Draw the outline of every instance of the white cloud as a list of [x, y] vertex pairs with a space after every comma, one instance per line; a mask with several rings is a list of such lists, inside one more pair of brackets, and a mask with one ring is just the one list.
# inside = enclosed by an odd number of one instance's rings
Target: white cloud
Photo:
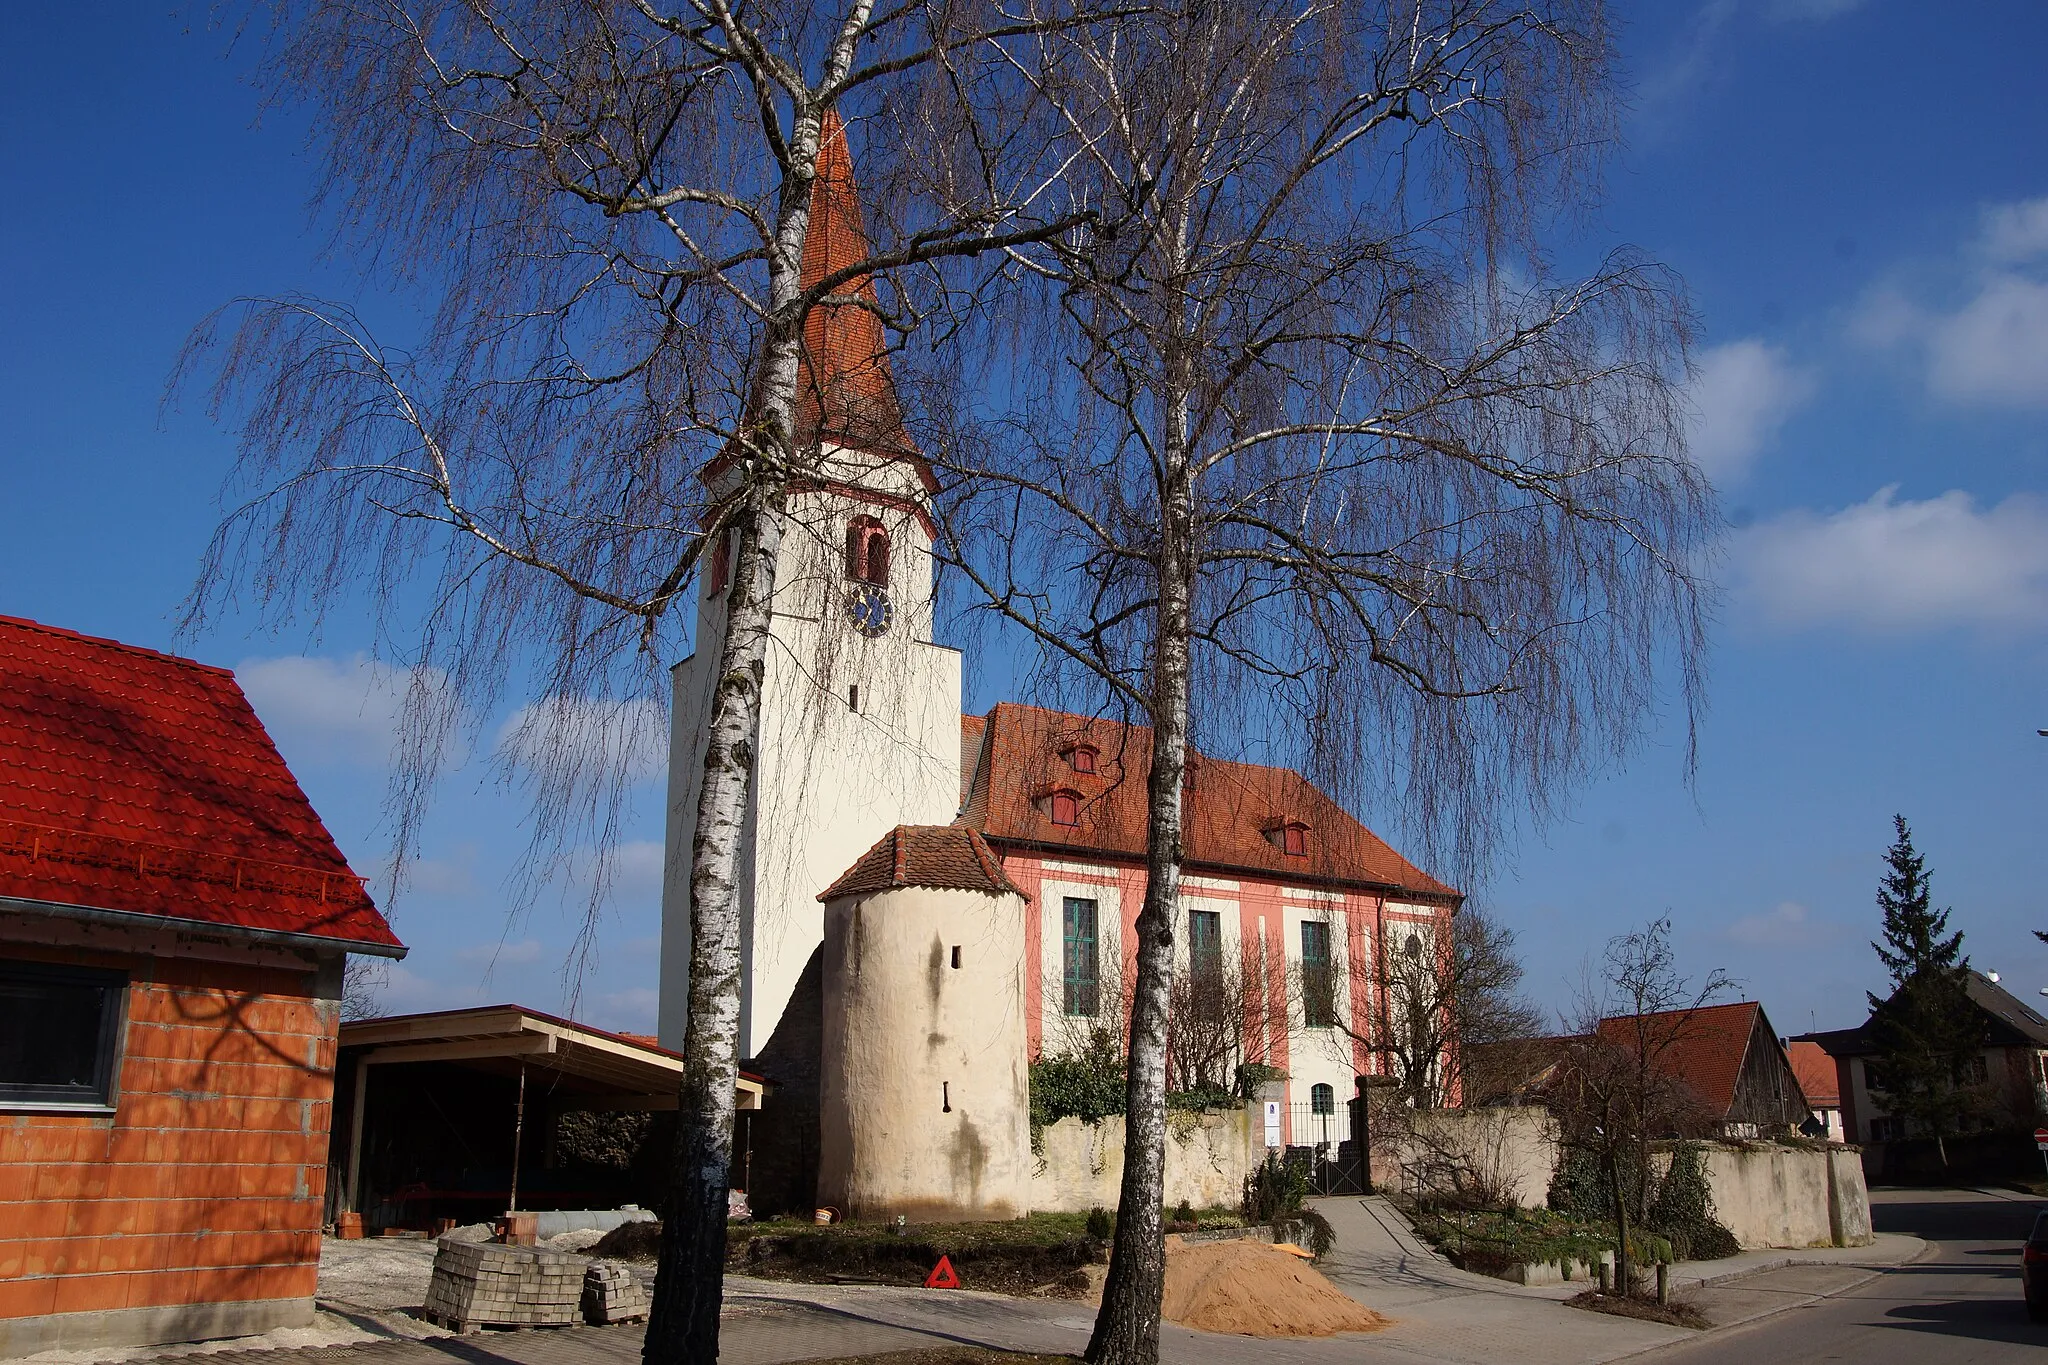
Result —
[[1995, 206], [1985, 212], [1979, 246], [1983, 253], [1993, 261], [2006, 264], [2032, 260], [2048, 254], [2048, 196], [2012, 204]]
[[1778, 21], [1825, 21], [1861, 8], [1865, 0], [1772, 0], [1769, 9], [1771, 19]]
[[1981, 510], [1969, 494], [1957, 489], [1925, 501], [1898, 500], [1895, 486], [1887, 486], [1865, 501], [1829, 514], [1797, 510], [1736, 532], [1731, 546], [1738, 591], [1764, 618], [1783, 625], [1839, 623], [1880, 631], [1960, 624], [2033, 626], [2048, 621], [2048, 502], [2021, 493]]
[[493, 967], [530, 965], [541, 961], [547, 953], [544, 947], [538, 940], [530, 938], [516, 942], [476, 944], [459, 950], [454, 954], [455, 960], [471, 966]]
[[616, 1032], [651, 1034], [655, 1032], [659, 1003], [659, 991], [649, 988], [633, 988], [606, 993], [588, 1002], [584, 1012], [585, 1022]]
[[1928, 382], [1939, 396], [1963, 403], [1979, 401], [2001, 406], [2035, 407], [2048, 405], [2048, 284], [2004, 273], [1993, 275], [1960, 311], [1937, 322], [1928, 336]]
[[1873, 288], [1850, 321], [1849, 335], [1871, 347], [1911, 351], [1924, 366], [1926, 383], [1933, 394], [1958, 405], [2031, 408], [2048, 407], [2048, 271], [2048, 197], [1992, 207], [1984, 213], [1978, 233], [1947, 269], [1962, 284], [1957, 301], [1944, 308], [1916, 301], [1892, 283]]
[[621, 700], [573, 697], [555, 697], [520, 708], [502, 726], [497, 740], [501, 755], [517, 765], [553, 777], [573, 774], [583, 780], [602, 772], [622, 770], [629, 784], [643, 783], [663, 773], [667, 758], [667, 718], [662, 706], [650, 699]]
[[1727, 937], [1738, 943], [1759, 947], [1808, 945], [1838, 937], [1844, 931], [1841, 925], [1812, 919], [1807, 907], [1795, 901], [1784, 901], [1769, 911], [1747, 915], [1735, 920], [1726, 930]]
[[358, 654], [346, 659], [299, 656], [244, 660], [235, 670], [238, 681], [271, 734], [296, 762], [336, 762], [375, 768], [390, 764], [399, 743], [407, 698], [416, 688], [428, 697], [436, 697], [446, 683], [441, 671], [404, 669]]
[[1782, 349], [1756, 339], [1745, 339], [1709, 349], [1701, 357], [1688, 394], [1693, 410], [1688, 442], [1695, 462], [1717, 483], [1732, 484], [1740, 479], [1790, 416], [1814, 391], [1811, 377], [1791, 364]]

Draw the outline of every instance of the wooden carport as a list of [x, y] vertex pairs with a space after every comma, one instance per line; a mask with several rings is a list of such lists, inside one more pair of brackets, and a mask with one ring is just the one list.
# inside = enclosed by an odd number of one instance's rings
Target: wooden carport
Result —
[[[329, 1166], [342, 1180], [335, 1208], [363, 1212], [365, 1207], [364, 1172], [365, 1130], [373, 1108], [372, 1074], [425, 1078], [431, 1103], [435, 1076], [443, 1077], [440, 1090], [449, 1092], [448, 1067], [475, 1074], [476, 1082], [510, 1092], [510, 1164], [505, 1209], [518, 1208], [522, 1147], [527, 1144], [530, 1093], [540, 1100], [547, 1121], [566, 1111], [674, 1111], [684, 1060], [649, 1039], [606, 1031], [514, 1004], [351, 1021], [340, 1025], [337, 1094], [349, 1096], [347, 1121], [335, 1123], [336, 1135], [346, 1134]], [[765, 1088], [761, 1079], [742, 1072], [736, 1082], [736, 1107], [743, 1112], [759, 1109]], [[486, 1122], [501, 1128], [503, 1118], [458, 1107], [457, 1123]]]

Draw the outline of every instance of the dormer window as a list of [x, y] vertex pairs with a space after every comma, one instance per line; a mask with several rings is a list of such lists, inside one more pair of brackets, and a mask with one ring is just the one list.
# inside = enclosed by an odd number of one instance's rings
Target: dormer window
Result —
[[1079, 822], [1080, 797], [1078, 793], [1068, 790], [1056, 790], [1049, 795], [1048, 809], [1051, 820], [1057, 825], [1068, 826], [1076, 826]]
[[1098, 749], [1088, 745], [1077, 745], [1065, 751], [1064, 755], [1071, 769], [1078, 773], [1095, 774], [1097, 770]]
[[852, 518], [848, 524], [846, 539], [846, 575], [849, 580], [887, 586], [889, 579], [889, 564], [890, 548], [888, 532], [879, 520], [871, 516], [862, 515]]
[[1265, 827], [1266, 836], [1284, 855], [1292, 857], [1307, 857], [1309, 850], [1309, 828], [1305, 822], [1295, 819], [1286, 819], [1273, 822]]

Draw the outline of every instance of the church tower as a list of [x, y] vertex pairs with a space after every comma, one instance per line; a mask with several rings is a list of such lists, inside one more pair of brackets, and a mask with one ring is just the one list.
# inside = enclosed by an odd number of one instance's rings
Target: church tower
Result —
[[[849, 303], [816, 307], [806, 321], [795, 437], [815, 450], [821, 478], [791, 494], [777, 568], [753, 790], [743, 832], [740, 1056], [751, 1056], [767, 1041], [824, 934], [820, 893], [895, 825], [948, 825], [959, 808], [961, 665], [958, 652], [933, 642], [932, 474], [905, 429], [887, 361], [885, 330], [873, 310]], [[666, 1047], [681, 1048], [687, 1023], [690, 856], [710, 703], [730, 575], [729, 546], [722, 546], [702, 581], [695, 653], [674, 668], [658, 1035]], [[801, 273], [806, 286], [869, 255], [844, 127], [827, 113]], [[873, 301], [874, 287], [865, 278], [846, 290]]]

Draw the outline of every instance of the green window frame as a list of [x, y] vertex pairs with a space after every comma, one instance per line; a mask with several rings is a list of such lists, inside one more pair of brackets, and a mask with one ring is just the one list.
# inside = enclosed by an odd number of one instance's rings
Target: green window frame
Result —
[[1088, 898], [1065, 897], [1062, 909], [1062, 946], [1063, 1012], [1069, 1017], [1092, 1018], [1099, 1014], [1099, 914], [1097, 901]]
[[1301, 972], [1303, 987], [1303, 1019], [1305, 1027], [1316, 1028], [1333, 1027], [1336, 1022], [1336, 985], [1329, 923], [1321, 920], [1304, 920], [1301, 924]]

